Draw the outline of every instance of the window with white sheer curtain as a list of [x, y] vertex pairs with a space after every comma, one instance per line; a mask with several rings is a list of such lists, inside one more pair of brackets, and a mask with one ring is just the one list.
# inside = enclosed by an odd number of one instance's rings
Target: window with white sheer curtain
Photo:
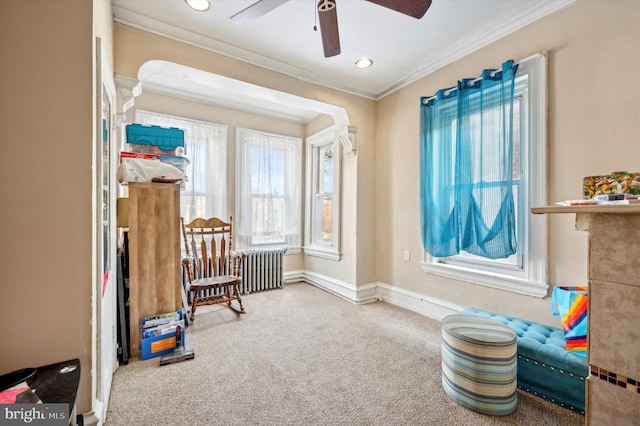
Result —
[[236, 176], [237, 181], [236, 202], [237, 220], [235, 228], [237, 233], [236, 240], [236, 247], [242, 249], [274, 247], [289, 247], [289, 253], [300, 251], [301, 241], [301, 228], [302, 140], [298, 138], [265, 133], [243, 128], [236, 128], [237, 167]]
[[140, 124], [179, 128], [185, 130], [185, 140], [184, 155], [190, 162], [186, 169], [187, 181], [184, 189], [180, 192], [181, 214], [187, 223], [197, 217], [217, 217], [228, 220], [227, 198], [227, 126], [145, 111], [137, 110], [135, 117], [135, 122]]

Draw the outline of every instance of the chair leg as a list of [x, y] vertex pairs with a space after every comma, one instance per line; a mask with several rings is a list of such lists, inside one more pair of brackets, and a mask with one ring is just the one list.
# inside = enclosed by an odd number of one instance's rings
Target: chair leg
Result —
[[[243, 314], [245, 313], [240, 296], [237, 285], [235, 284], [230, 284], [225, 286], [225, 294], [227, 298], [227, 303], [228, 307], [234, 311], [239, 314]], [[240, 309], [235, 308], [232, 303], [234, 299], [237, 300], [240, 306]], [[233, 296], [232, 292], [235, 288], [235, 296]]]
[[195, 318], [195, 313], [197, 305], [198, 298], [197, 297], [197, 292], [193, 292], [193, 298], [191, 310], [190, 321], [193, 322]]
[[244, 306], [243, 308], [242, 300], [240, 294], [239, 288], [237, 284], [234, 284], [233, 286], [237, 300], [240, 306], [240, 313], [245, 313]]
[[244, 307], [243, 306], [242, 301], [239, 295], [238, 294], [238, 299], [237, 299], [240, 306], [240, 309], [241, 313], [245, 313]]
[[181, 285], [182, 307], [184, 312], [185, 320], [185, 324], [186, 326], [190, 326], [191, 320], [187, 318], [187, 313], [189, 313], [190, 309], [189, 303], [188, 301], [187, 292], [183, 285], [182, 287]]

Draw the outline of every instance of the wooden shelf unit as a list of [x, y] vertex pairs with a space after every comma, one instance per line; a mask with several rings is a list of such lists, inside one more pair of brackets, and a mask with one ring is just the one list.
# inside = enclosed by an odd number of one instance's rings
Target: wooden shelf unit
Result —
[[148, 316], [182, 309], [180, 246], [180, 188], [179, 184], [159, 183], [129, 183], [129, 287], [130, 331], [130, 349], [132, 357], [141, 357], [141, 318]]

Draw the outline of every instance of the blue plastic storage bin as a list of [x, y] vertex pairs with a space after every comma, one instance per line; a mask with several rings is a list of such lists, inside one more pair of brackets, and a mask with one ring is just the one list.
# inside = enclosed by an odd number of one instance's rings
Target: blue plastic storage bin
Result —
[[176, 128], [166, 128], [158, 126], [146, 126], [139, 124], [128, 124], [126, 127], [126, 137], [127, 143], [132, 144], [132, 151], [139, 152], [147, 152], [144, 146], [136, 148], [136, 145], [151, 145], [149, 152], [156, 152], [153, 147], [157, 147], [161, 152], [156, 153], [174, 153], [178, 147], [184, 147], [184, 130]]

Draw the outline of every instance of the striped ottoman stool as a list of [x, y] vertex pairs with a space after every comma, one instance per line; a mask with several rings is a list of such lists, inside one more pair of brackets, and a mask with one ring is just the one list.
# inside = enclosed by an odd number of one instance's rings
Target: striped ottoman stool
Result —
[[517, 401], [517, 360], [516, 356], [517, 342], [515, 332], [509, 327], [497, 321], [483, 317], [456, 314], [445, 317], [442, 321], [442, 382], [445, 392], [460, 404], [483, 414], [496, 415], [508, 415], [516, 409]]

